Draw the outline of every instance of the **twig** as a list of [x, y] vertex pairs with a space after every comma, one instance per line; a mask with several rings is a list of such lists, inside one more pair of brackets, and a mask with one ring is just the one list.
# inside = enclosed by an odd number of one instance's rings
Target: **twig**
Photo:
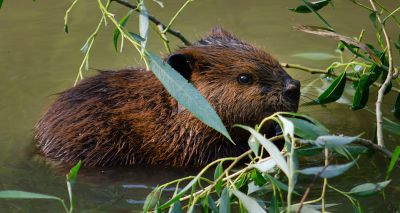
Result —
[[[191, 45], [191, 42], [184, 37], [180, 32], [169, 27], [168, 27], [156, 18], [154, 16], [148, 15], [149, 20], [164, 30], [165, 29], [167, 30], [165, 31], [181, 40], [184, 44], [188, 46]], [[135, 5], [125, 1], [121, 0], [111, 0], [112, 2], [116, 2], [122, 5], [138, 12], [140, 12], [140, 9]]]
[[387, 47], [388, 59], [389, 66], [388, 67], [388, 73], [386, 78], [384, 82], [378, 92], [378, 97], [376, 103], [376, 115], [377, 131], [376, 129], [377, 142], [379, 146], [384, 146], [383, 130], [382, 125], [383, 121], [382, 118], [382, 114], [381, 105], [383, 101], [384, 94], [386, 89], [390, 83], [392, 79], [393, 75], [392, 71], [393, 67], [392, 55], [391, 50], [391, 46], [389, 38], [386, 31], [384, 23], [383, 23], [377, 10], [373, 0], [369, 0], [371, 5], [373, 9], [376, 14], [377, 19], [381, 26], [381, 29], [384, 36]]

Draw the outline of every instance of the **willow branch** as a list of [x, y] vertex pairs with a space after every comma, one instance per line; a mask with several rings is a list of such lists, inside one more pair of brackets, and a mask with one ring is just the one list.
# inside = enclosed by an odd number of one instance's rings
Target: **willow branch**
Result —
[[[182, 41], [186, 46], [191, 45], [191, 42], [187, 39], [178, 31], [172, 28], [168, 27], [159, 20], [153, 16], [149, 15], [148, 16], [149, 20], [159, 27], [160, 28], [162, 28], [162, 30], [166, 30], [166, 32], [176, 37]], [[138, 12], [140, 12], [140, 9], [135, 5], [125, 1], [121, 0], [111, 0], [112, 2], [116, 2], [122, 5]]]
[[[327, 70], [312, 68], [296, 64], [281, 63], [281, 66], [285, 68], [294, 69], [295, 69], [307, 72], [311, 74], [324, 74], [331, 75], [336, 77], [340, 75], [337, 74], [332, 72], [330, 72]], [[346, 79], [350, 81], [359, 81], [359, 79], [350, 76], [346, 76]], [[381, 88], [383, 84], [375, 82], [372, 85], [378, 88]], [[398, 88], [392, 87], [391, 90], [395, 91], [398, 93], [400, 93], [400, 89]]]
[[383, 146], [384, 146], [383, 129], [382, 125], [383, 121], [382, 116], [382, 111], [381, 107], [383, 100], [385, 91], [389, 84], [390, 84], [393, 77], [393, 62], [392, 57], [390, 40], [386, 31], [385, 26], [381, 19], [373, 0], [369, 0], [370, 3], [373, 9], [376, 14], [377, 19], [381, 27], [382, 32], [385, 39], [388, 56], [388, 63], [389, 63], [387, 76], [384, 82], [380, 88], [378, 92], [378, 97], [376, 103], [376, 115], [377, 131], [376, 129], [377, 141], [378, 145]]

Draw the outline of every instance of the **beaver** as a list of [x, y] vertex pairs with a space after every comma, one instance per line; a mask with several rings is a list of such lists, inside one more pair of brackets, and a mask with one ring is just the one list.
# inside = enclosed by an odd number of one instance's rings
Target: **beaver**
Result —
[[[237, 156], [249, 149], [247, 142], [248, 134], [239, 128], [232, 128], [233, 124], [255, 125], [267, 116], [278, 111], [297, 111], [299, 103], [300, 89], [300, 82], [291, 78], [271, 55], [242, 40], [221, 28], [216, 27], [206, 36], [189, 46], [181, 47], [167, 57], [165, 61], [198, 89], [214, 108], [227, 128], [236, 144], [232, 144], [221, 134], [201, 122], [175, 100], [152, 73], [143, 69], [129, 68], [117, 71], [101, 71], [96, 75], [85, 79], [75, 86], [61, 93], [35, 126], [35, 140], [40, 151], [46, 158], [69, 164], [73, 164], [80, 160], [85, 167], [99, 167], [125, 165], [159, 165], [177, 167], [202, 166], [219, 158]], [[263, 132], [268, 136], [274, 136], [274, 131], [269, 127]]]

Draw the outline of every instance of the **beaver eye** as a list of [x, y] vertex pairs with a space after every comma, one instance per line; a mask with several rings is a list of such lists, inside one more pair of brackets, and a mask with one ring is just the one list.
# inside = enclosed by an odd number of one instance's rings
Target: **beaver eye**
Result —
[[246, 74], [240, 74], [237, 79], [239, 83], [243, 84], [247, 84], [248, 85], [252, 83], [252, 77], [250, 75]]

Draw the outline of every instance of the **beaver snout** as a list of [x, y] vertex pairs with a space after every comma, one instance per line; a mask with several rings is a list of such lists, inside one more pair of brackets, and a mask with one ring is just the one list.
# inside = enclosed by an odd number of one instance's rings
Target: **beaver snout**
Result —
[[284, 91], [283, 92], [285, 97], [291, 100], [292, 101], [298, 102], [298, 101], [300, 97], [300, 81], [293, 79], [289, 77], [285, 81]]

